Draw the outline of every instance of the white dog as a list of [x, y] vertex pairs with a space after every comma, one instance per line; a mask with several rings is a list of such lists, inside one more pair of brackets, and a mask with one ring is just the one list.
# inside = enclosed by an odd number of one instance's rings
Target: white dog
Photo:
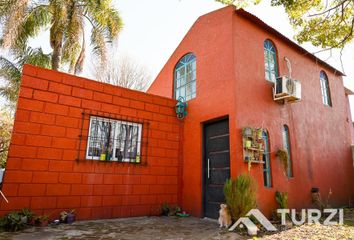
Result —
[[232, 223], [232, 221], [230, 213], [227, 205], [225, 204], [220, 204], [219, 217], [218, 221], [220, 225], [220, 228], [224, 227], [228, 228]]

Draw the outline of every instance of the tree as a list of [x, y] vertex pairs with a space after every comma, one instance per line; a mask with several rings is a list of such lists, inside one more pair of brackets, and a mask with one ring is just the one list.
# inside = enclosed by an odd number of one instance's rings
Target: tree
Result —
[[92, 26], [90, 42], [93, 47], [93, 52], [101, 58], [101, 62], [105, 63], [106, 57], [106, 43], [111, 41], [117, 37], [122, 27], [122, 21], [117, 11], [111, 7], [111, 0], [26, 0], [9, 0], [0, 5], [0, 22], [3, 23], [3, 42], [1, 46], [14, 49], [21, 48], [27, 44], [29, 38], [36, 37], [43, 28], [49, 27], [50, 35], [50, 44], [53, 50], [52, 57], [51, 68], [57, 70], [63, 65], [68, 64], [70, 73], [78, 73], [82, 71], [85, 55], [85, 22], [87, 22]]
[[11, 114], [8, 110], [4, 109], [1, 109], [0, 112], [0, 167], [3, 168], [6, 166], [7, 155], [9, 146], [10, 145], [11, 135], [13, 123], [13, 119]]
[[[352, 41], [354, 37], [354, 0], [328, 0], [324, 1], [320, 0], [271, 0], [271, 6], [284, 6], [285, 10], [289, 16], [290, 22], [297, 31], [296, 39], [299, 43], [310, 42], [315, 46], [319, 46], [325, 49], [339, 48], [343, 49], [346, 45]], [[243, 7], [245, 6], [245, 2], [256, 4], [262, 0], [250, 0], [246, 1], [238, 0], [215, 0], [225, 4], [234, 4]]]
[[12, 52], [14, 56], [14, 61], [10, 61], [10, 60], [0, 55], [0, 79], [2, 78], [5, 82], [5, 86], [0, 86], [0, 95], [4, 97], [9, 103], [13, 110], [17, 102], [18, 94], [19, 89], [21, 81], [21, 76], [22, 68], [24, 64], [30, 64], [41, 67], [46, 68], [50, 68], [51, 64], [51, 54], [44, 54], [41, 48], [33, 49], [27, 46], [26, 48]]
[[151, 77], [147, 73], [146, 69], [142, 66], [138, 64], [131, 58], [126, 56], [116, 59], [112, 56], [105, 66], [98, 64], [93, 64], [93, 72], [94, 78], [99, 81], [123, 87], [137, 90], [142, 91], [146, 91], [151, 82]]

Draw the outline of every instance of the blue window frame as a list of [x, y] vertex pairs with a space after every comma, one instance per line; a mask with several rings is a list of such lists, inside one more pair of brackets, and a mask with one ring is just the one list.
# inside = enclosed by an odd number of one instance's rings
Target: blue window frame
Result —
[[287, 151], [288, 155], [288, 167], [287, 165], [286, 174], [288, 178], [293, 177], [292, 161], [291, 157], [291, 153], [290, 140], [289, 129], [287, 125], [284, 125], [283, 128], [283, 145], [285, 150]]
[[266, 80], [268, 80], [274, 82], [278, 76], [278, 72], [277, 59], [275, 46], [273, 44], [270, 40], [265, 40], [264, 43], [264, 54], [265, 72], [265, 76]]
[[182, 96], [186, 101], [192, 99], [196, 97], [196, 58], [194, 54], [190, 53], [180, 59], [175, 68], [174, 75], [174, 98], [177, 99]]
[[263, 170], [264, 186], [267, 187], [271, 188], [272, 186], [271, 168], [270, 163], [270, 153], [269, 138], [268, 133], [265, 131], [263, 131], [263, 138], [265, 145], [263, 157], [264, 164], [263, 165]]
[[332, 106], [331, 98], [330, 93], [328, 78], [325, 72], [323, 71], [321, 71], [320, 74], [320, 81], [322, 96], [323, 104], [328, 106]]

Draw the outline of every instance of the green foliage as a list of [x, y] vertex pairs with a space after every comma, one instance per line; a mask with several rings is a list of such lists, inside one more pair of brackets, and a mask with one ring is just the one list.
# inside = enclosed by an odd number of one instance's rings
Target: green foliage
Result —
[[27, 47], [23, 49], [15, 49], [11, 52], [14, 57], [14, 61], [9, 60], [4, 57], [0, 56], [0, 78], [5, 79], [5, 85], [0, 87], [0, 95], [6, 98], [10, 104], [10, 108], [14, 109], [16, 105], [21, 81], [21, 76], [22, 68], [24, 64], [29, 64], [45, 68], [50, 68], [51, 64], [51, 54], [44, 54], [41, 48], [34, 48]]
[[181, 212], [181, 208], [177, 205], [174, 205], [170, 206], [166, 203], [164, 203], [161, 207], [161, 214], [164, 216], [175, 216], [176, 214]]
[[261, 0], [246, 0], [248, 1], [242, 0], [215, 0], [217, 1], [224, 4], [229, 5], [234, 5], [238, 8], [244, 8], [250, 5], [251, 4], [257, 4], [261, 2]]
[[245, 174], [241, 174], [235, 179], [230, 179], [226, 180], [224, 187], [224, 194], [226, 199], [226, 203], [230, 209], [232, 217], [235, 220], [241, 217], [246, 215], [248, 211], [256, 207], [256, 190], [257, 186], [255, 180], [250, 176]]
[[111, 7], [111, 0], [81, 0], [77, 1], [69, 0], [46, 0], [42, 1], [36, 0], [12, 0], [0, 5], [0, 21], [3, 25], [2, 46], [12, 49], [23, 49], [27, 44], [29, 39], [37, 36], [42, 29], [49, 28], [50, 34], [50, 43], [53, 50], [52, 57], [51, 68], [57, 70], [63, 65], [67, 65], [70, 73], [79, 73], [82, 69], [84, 63], [85, 49], [85, 23], [91, 24], [91, 44], [93, 47], [93, 52], [101, 58], [103, 64], [106, 59], [106, 44], [114, 40], [122, 28], [123, 24], [118, 12]]
[[287, 209], [288, 207], [288, 193], [286, 192], [282, 192], [276, 191], [275, 196], [276, 201], [278, 204], [280, 209]]
[[7, 157], [9, 145], [10, 144], [12, 129], [13, 124], [13, 120], [10, 112], [9, 112], [5, 110], [0, 110], [0, 167], [5, 169]]
[[[328, 1], [314, 0], [271, 0], [271, 6], [283, 6], [289, 17], [290, 22], [297, 31], [296, 39], [299, 43], [310, 42], [315, 46], [319, 46], [323, 48], [342, 48], [354, 39], [354, 1], [350, 0], [332, 0]], [[249, 0], [245, 1], [237, 0], [215, 0], [225, 4], [233, 4], [239, 7], [244, 7], [250, 4], [256, 4], [260, 1], [254, 0]]]
[[6, 215], [0, 219], [0, 228], [1, 228], [6, 231], [17, 231], [25, 228], [26, 226], [30, 221], [33, 217], [34, 215], [30, 210], [26, 209], [22, 209], [21, 211], [14, 211]]
[[286, 172], [289, 166], [289, 156], [287, 151], [283, 149], [278, 149], [276, 153], [277, 158], [278, 157], [282, 164], [284, 168], [285, 172]]
[[346, 44], [352, 41], [354, 36], [353, 32], [354, 22], [354, 2], [351, 0], [335, 0], [329, 1], [313, 0], [309, 1], [305, 0], [296, 1], [290, 0], [273, 0], [272, 5], [283, 5], [289, 17], [291, 23], [295, 28], [299, 30], [296, 38], [299, 43], [310, 42], [315, 46], [319, 46], [323, 48], [331, 47], [336, 48], [342, 48]]

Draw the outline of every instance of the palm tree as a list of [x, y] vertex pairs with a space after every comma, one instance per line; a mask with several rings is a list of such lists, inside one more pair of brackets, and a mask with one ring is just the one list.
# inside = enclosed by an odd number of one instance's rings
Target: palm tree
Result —
[[44, 54], [41, 48], [34, 49], [27, 47], [24, 49], [11, 52], [14, 56], [14, 61], [10, 61], [10, 60], [0, 55], [0, 78], [5, 79], [5, 85], [0, 87], [0, 95], [6, 98], [9, 103], [11, 108], [14, 108], [16, 104], [18, 96], [18, 93], [21, 81], [21, 76], [22, 68], [24, 64], [29, 64], [45, 68], [51, 68], [51, 54]]
[[28, 0], [9, 0], [4, 4], [0, 4], [0, 20], [3, 24], [3, 46], [11, 48], [20, 48], [27, 44], [29, 38], [37, 36], [40, 31], [44, 28], [49, 28], [50, 32], [50, 44], [53, 50], [51, 68], [57, 70], [62, 66], [68, 64], [70, 73], [78, 73], [82, 71], [85, 55], [85, 23], [89, 23], [92, 27], [91, 34], [91, 42], [94, 54], [100, 57], [101, 62], [104, 63], [106, 59], [106, 43], [111, 41], [117, 37], [123, 25], [120, 17], [117, 11], [111, 7], [111, 0]]

